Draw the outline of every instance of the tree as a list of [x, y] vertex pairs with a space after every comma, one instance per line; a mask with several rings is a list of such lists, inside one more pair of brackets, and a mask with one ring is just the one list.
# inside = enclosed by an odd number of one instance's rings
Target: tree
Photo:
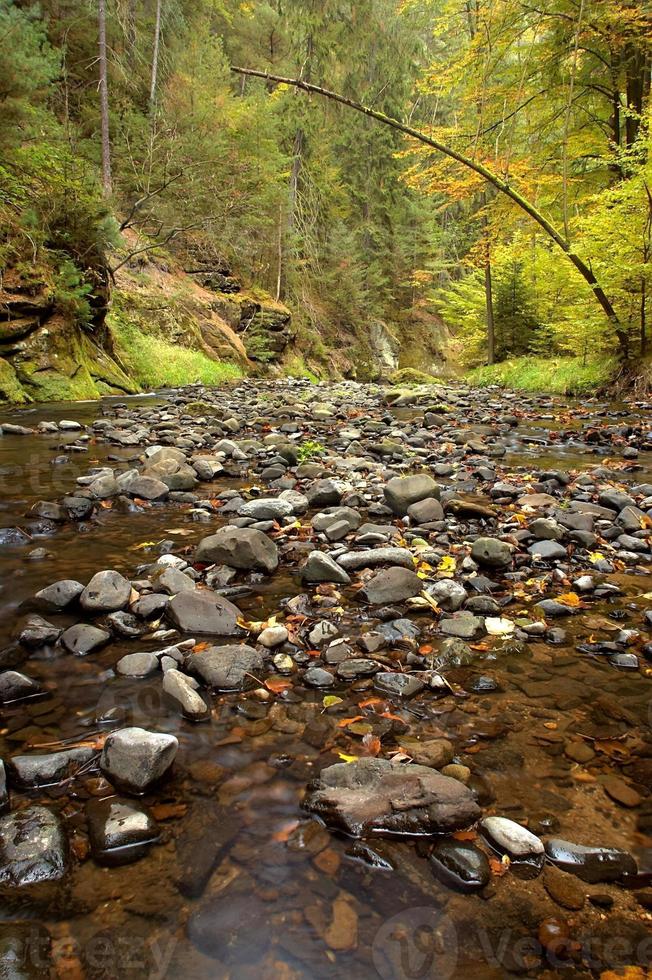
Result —
[[106, 28], [106, 0], [98, 0], [99, 80], [99, 88], [101, 127], [102, 186], [105, 197], [110, 197], [112, 193], [111, 154], [109, 108]]
[[621, 356], [626, 359], [629, 355], [629, 339], [625, 330], [621, 328], [619, 319], [610, 300], [597, 280], [590, 266], [575, 253], [570, 244], [555, 227], [538, 209], [535, 205], [516, 190], [509, 181], [502, 178], [478, 161], [470, 159], [451, 147], [393, 118], [360, 103], [319, 86], [313, 85], [300, 79], [290, 79], [255, 70], [232, 66], [232, 70], [238, 73], [266, 79], [280, 84], [291, 85], [322, 96], [350, 107], [450, 157], [480, 176], [509, 198], [541, 227], [572, 263], [589, 286], [596, 300], [613, 326], [618, 338]]

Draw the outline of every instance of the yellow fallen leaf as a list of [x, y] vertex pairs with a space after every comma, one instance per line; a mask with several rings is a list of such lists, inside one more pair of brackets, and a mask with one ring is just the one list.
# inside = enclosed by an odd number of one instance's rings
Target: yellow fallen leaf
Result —
[[324, 708], [328, 708], [334, 706], [343, 702], [343, 699], [337, 696], [333, 695], [326, 695], [323, 699], [323, 704]]
[[359, 757], [354, 755], [348, 755], [342, 752], [338, 752], [338, 757], [346, 763], [351, 763], [357, 761]]

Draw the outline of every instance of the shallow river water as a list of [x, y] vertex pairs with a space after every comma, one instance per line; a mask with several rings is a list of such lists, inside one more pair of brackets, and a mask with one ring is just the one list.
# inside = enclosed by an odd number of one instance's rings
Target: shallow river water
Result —
[[[595, 976], [626, 965], [647, 970], [652, 944], [645, 941], [650, 915], [640, 897], [652, 868], [649, 846], [652, 700], [652, 666], [641, 653], [638, 670], [618, 670], [603, 656], [578, 652], [577, 645], [608, 639], [622, 628], [648, 630], [643, 613], [652, 606], [649, 551], [606, 576], [622, 591], [618, 599], [598, 600], [564, 623], [561, 643], [531, 640], [524, 647], [491, 637], [477, 643], [478, 660], [445, 671], [451, 696], [384, 705], [388, 716], [402, 719], [412, 736], [446, 737], [455, 745], [455, 760], [471, 768], [473, 789], [483, 810], [512, 818], [540, 836], [624, 848], [639, 858], [640, 889], [612, 883], [582, 884], [581, 906], [559, 903], [544, 881], [492, 863], [492, 881], [481, 893], [461, 894], [438, 881], [428, 862], [428, 841], [380, 838], [361, 843], [327, 829], [300, 809], [306, 787], [322, 768], [358, 752], [361, 740], [340, 721], [374, 712], [358, 707], [371, 681], [335, 685], [326, 692], [305, 686], [212, 695], [210, 721], [193, 725], [162, 695], [160, 677], [138, 679], [116, 676], [113, 665], [128, 652], [157, 649], [173, 640], [119, 638], [89, 657], [71, 656], [55, 644], [35, 650], [23, 664], [16, 640], [36, 592], [61, 578], [86, 582], [100, 569], [117, 569], [133, 581], [164, 549], [190, 558], [197, 542], [226, 521], [216, 513], [201, 521], [191, 504], [116, 501], [85, 522], [54, 525], [29, 513], [35, 502], [60, 500], [92, 466], [124, 468], [141, 457], [142, 447], [116, 446], [90, 428], [81, 444], [79, 431], [2, 436], [0, 443], [0, 643], [3, 669], [24, 669], [48, 695], [4, 706], [0, 731], [1, 758], [102, 740], [108, 719], [177, 736], [180, 750], [170, 776], [142, 799], [158, 824], [158, 841], [139, 860], [113, 866], [102, 865], [90, 854], [86, 818], [87, 802], [111, 791], [95, 768], [47, 789], [11, 791], [12, 809], [37, 801], [61, 813], [70, 845], [70, 866], [65, 883], [47, 903], [9, 891], [0, 910], [0, 977], [182, 978], [489, 978], [511, 976]], [[587, 426], [630, 425], [652, 429], [652, 412], [647, 406], [549, 403], [542, 399], [531, 403], [506, 439], [505, 454], [494, 460], [502, 479], [527, 484], [531, 469], [580, 472], [620, 456], [619, 449], [586, 439]], [[35, 427], [43, 420], [74, 420], [86, 427], [102, 416], [160, 409], [175, 393], [0, 411], [0, 422]], [[273, 576], [248, 579], [249, 593], [235, 599], [246, 620], [283, 619], [282, 601], [307, 591], [291, 561]], [[368, 629], [372, 614], [346, 586], [337, 616], [341, 634], [352, 642]], [[652, 482], [652, 452], [642, 446], [634, 463], [617, 471], [621, 487]], [[223, 492], [253, 485], [245, 469], [197, 486], [199, 496], [215, 501]], [[624, 780], [641, 798], [631, 807], [604, 789], [610, 778]], [[378, 413], [402, 426], [423, 417], [423, 407], [408, 406]], [[529, 618], [532, 596], [517, 593], [504, 615]], [[298, 418], [297, 438], [312, 439], [313, 424]], [[325, 693], [343, 699], [334, 709], [323, 706]], [[79, 615], [58, 615], [57, 626], [75, 623]], [[427, 610], [406, 614], [427, 627]], [[497, 397], [503, 414], [518, 403]], [[329, 390], [321, 388], [318, 401], [329, 402]], [[477, 839], [473, 828], [456, 839]], [[43, 547], [46, 557], [29, 557]]]

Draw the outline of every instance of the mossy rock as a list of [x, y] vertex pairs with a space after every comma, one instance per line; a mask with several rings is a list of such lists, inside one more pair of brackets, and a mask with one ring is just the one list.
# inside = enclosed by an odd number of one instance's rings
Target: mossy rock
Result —
[[28, 403], [30, 399], [22, 387], [14, 369], [10, 363], [3, 358], [0, 358], [0, 400], [18, 404]]
[[390, 382], [394, 385], [410, 385], [433, 384], [440, 384], [439, 379], [425, 372], [412, 368], [403, 368], [394, 372], [390, 377]]

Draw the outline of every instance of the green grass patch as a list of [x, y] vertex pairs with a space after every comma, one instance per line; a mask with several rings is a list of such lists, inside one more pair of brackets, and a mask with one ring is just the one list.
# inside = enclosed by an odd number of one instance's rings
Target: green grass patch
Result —
[[607, 383], [614, 373], [616, 365], [614, 358], [602, 357], [591, 358], [571, 357], [522, 357], [505, 361], [495, 365], [476, 368], [466, 373], [465, 378], [470, 384], [481, 387], [497, 385], [516, 390], [548, 392], [555, 394], [574, 395], [594, 392], [597, 387]]
[[156, 336], [145, 334], [132, 324], [113, 319], [112, 329], [116, 350], [128, 373], [144, 388], [174, 387], [197, 382], [209, 385], [216, 385], [243, 377], [243, 371], [238, 365], [228, 362], [212, 360], [202, 352], [172, 343]]

